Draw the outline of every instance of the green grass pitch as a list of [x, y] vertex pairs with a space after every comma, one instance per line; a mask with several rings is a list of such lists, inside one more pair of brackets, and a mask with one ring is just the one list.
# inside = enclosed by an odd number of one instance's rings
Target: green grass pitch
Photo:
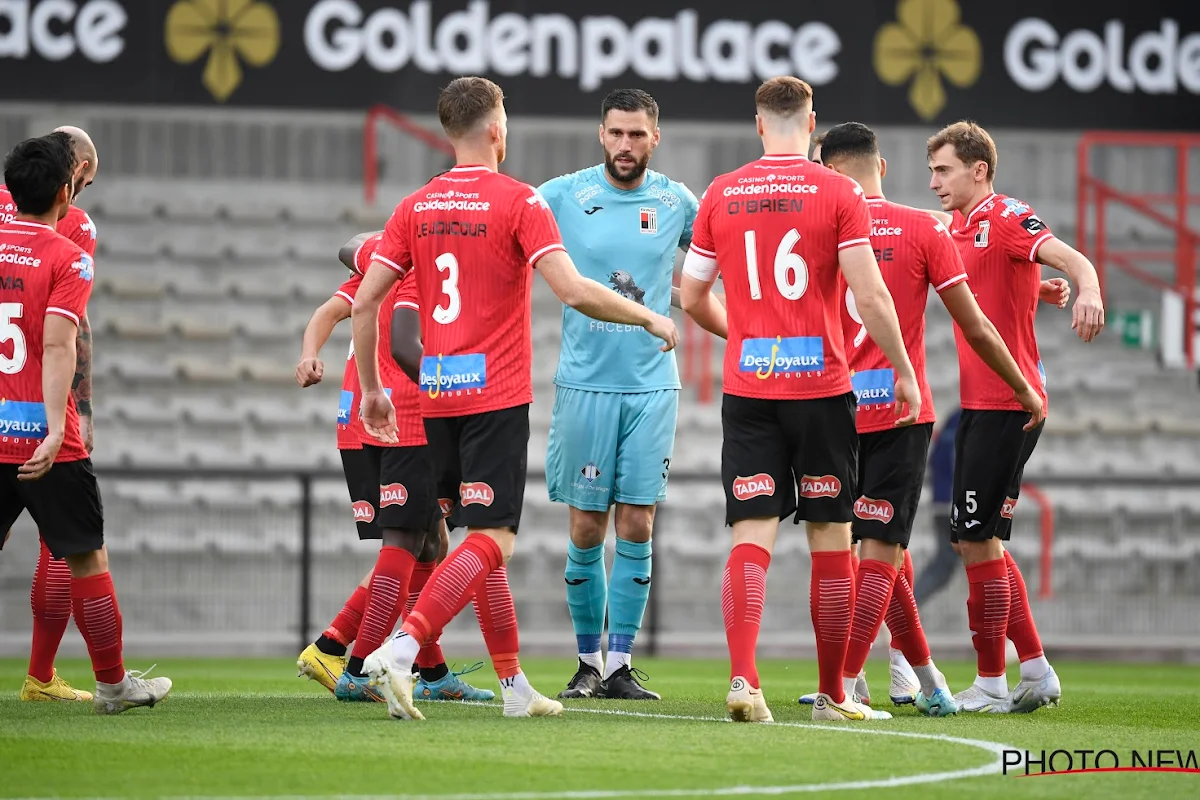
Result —
[[[896, 713], [893, 721], [848, 725], [811, 723], [810, 711], [794, 699], [815, 686], [814, 662], [766, 661], [760, 671], [777, 726], [722, 724], [727, 668], [723, 661], [637, 660], [664, 699], [661, 703], [572, 701], [561, 719], [504, 720], [498, 701], [490, 707], [424, 703], [425, 723], [390, 721], [383, 704], [340, 704], [316, 684], [296, 677], [292, 660], [161, 660], [153, 672], [175, 680], [172, 697], [155, 709], [138, 709], [117, 717], [100, 717], [87, 705], [18, 702], [25, 661], [0, 659], [0, 797], [307, 797], [356, 796], [511, 800], [559, 797], [592, 800], [613, 797], [835, 796], [850, 798], [1153, 798], [1200, 797], [1200, 775], [1156, 773], [1057, 775], [1023, 778], [992, 774], [932, 779], [938, 773], [965, 773], [998, 762], [998, 754], [956, 740], [974, 740], [1035, 750], [1114, 749], [1126, 765], [1132, 749], [1200, 750], [1200, 670], [1183, 666], [1056, 663], [1064, 688], [1063, 706], [1027, 715], [923, 719], [910, 707], [895, 710], [886, 699], [886, 663], [874, 659], [868, 666], [876, 704]], [[529, 659], [523, 664], [534, 685], [548, 695], [559, 691], [574, 669], [571, 660]], [[93, 685], [86, 661], [70, 660], [58, 665], [62, 674], [82, 689]], [[974, 675], [970, 663], [942, 664], [953, 689], [962, 688]], [[490, 668], [469, 675], [478, 685], [496, 689]], [[867, 731], [892, 731], [923, 736], [876, 735]], [[877, 781], [869, 789], [835, 785]], [[611, 710], [662, 716], [623, 716]]]

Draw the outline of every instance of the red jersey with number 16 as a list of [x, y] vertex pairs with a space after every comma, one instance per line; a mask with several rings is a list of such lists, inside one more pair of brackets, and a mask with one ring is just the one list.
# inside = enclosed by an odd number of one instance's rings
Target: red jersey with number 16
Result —
[[870, 214], [858, 183], [800, 156], [770, 155], [715, 179], [701, 200], [686, 267], [690, 276], [707, 281], [719, 270], [724, 284], [729, 328], [724, 365], [724, 392], [735, 396], [770, 399], [811, 399], [841, 395], [851, 391], [842, 333], [839, 252], [848, 247], [870, 245]]
[[[92, 257], [46, 224], [13, 220], [0, 226], [0, 463], [26, 463], [49, 432], [42, 383], [44, 321], [47, 315], [58, 315], [79, 324], [92, 289], [94, 271]], [[64, 440], [55, 462], [79, 461], [88, 457], [80, 433], [78, 416], [74, 401], [68, 392], [65, 420]]]
[[[1035, 322], [1041, 279], [1041, 267], [1036, 261], [1038, 249], [1054, 235], [1028, 204], [1016, 199], [992, 193], [966, 215], [954, 212], [952, 234], [961, 255], [975, 296], [982, 311], [995, 326], [1028, 382], [1038, 391], [1047, 409], [1046, 380], [1036, 341]], [[967, 344], [957, 324], [954, 329], [959, 356], [961, 405], [965, 410], [1023, 410], [1013, 391]]]
[[[916, 424], [933, 423], [936, 418], [932, 394], [925, 372], [925, 313], [930, 285], [939, 293], [967, 279], [966, 271], [949, 232], [942, 223], [926, 212], [889, 202], [881, 197], [868, 197], [867, 202], [872, 216], [871, 243], [884, 280], [894, 301], [905, 348], [913, 365], [921, 395], [922, 407]], [[846, 301], [843, 317], [845, 339], [853, 387], [857, 401], [856, 426], [860, 434], [895, 428], [895, 371], [882, 350], [867, 333], [855, 306], [853, 296], [843, 279]]]
[[397, 206], [374, 253], [374, 259], [402, 275], [415, 271], [424, 351], [420, 372], [420, 404], [424, 417], [464, 416], [532, 403], [531, 268], [545, 254], [564, 249], [557, 224], [546, 202], [534, 188], [482, 165], [462, 165], [436, 177]]

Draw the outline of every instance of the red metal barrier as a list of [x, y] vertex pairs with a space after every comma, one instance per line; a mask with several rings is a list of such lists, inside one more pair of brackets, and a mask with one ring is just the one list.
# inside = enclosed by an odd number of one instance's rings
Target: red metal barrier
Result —
[[382, 120], [388, 122], [399, 130], [422, 142], [431, 148], [453, 156], [455, 152], [449, 142], [440, 135], [419, 125], [400, 112], [386, 105], [376, 105], [368, 109], [363, 132], [363, 159], [364, 200], [369, 204], [375, 202], [378, 180], [378, 122]]
[[1053, 584], [1052, 580], [1053, 560], [1054, 529], [1055, 525], [1053, 507], [1048, 497], [1034, 484], [1024, 483], [1021, 487], [1021, 492], [1039, 506], [1041, 535], [1040, 576], [1039, 599], [1048, 599], [1053, 597]]

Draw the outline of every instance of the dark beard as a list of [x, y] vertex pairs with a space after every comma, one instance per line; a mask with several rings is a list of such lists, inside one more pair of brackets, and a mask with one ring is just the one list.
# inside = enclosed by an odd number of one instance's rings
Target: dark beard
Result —
[[617, 165], [613, 159], [605, 151], [605, 167], [610, 176], [615, 180], [622, 183], [631, 183], [635, 182], [642, 177], [648, 167], [649, 161], [649, 154], [640, 161], [635, 161], [631, 171], [626, 175], [622, 175], [619, 171]]

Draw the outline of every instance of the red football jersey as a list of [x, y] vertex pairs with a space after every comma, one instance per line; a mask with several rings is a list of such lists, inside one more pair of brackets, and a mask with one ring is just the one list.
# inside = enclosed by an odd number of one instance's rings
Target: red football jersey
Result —
[[[884, 280], [894, 301], [904, 342], [920, 388], [922, 408], [916, 424], [933, 423], [936, 418], [932, 394], [925, 374], [925, 314], [929, 285], [939, 292], [968, 279], [965, 268], [949, 232], [942, 223], [927, 213], [889, 202], [881, 197], [868, 197], [867, 202], [872, 216], [871, 243]], [[867, 333], [856, 308], [852, 292], [845, 286], [846, 303], [843, 318], [843, 329], [852, 383], [857, 402], [856, 423], [858, 432], [866, 433], [892, 429], [895, 422], [894, 390], [896, 373], [882, 350]]]
[[[97, 230], [95, 224], [87, 213], [79, 207], [72, 205], [63, 219], [58, 222], [56, 231], [84, 249], [89, 255], [94, 257], [96, 248]], [[0, 225], [14, 220], [17, 212], [16, 206], [6, 187], [0, 183]]]
[[[348, 356], [345, 364], [337, 416], [337, 446], [339, 450], [350, 449], [361, 449], [362, 438], [365, 433], [359, 413], [359, 403], [360, 397], [358, 373], [355, 360], [353, 341], [351, 341]], [[340, 286], [334, 296], [343, 300], [351, 307], [362, 280], [361, 274], [354, 274]]]
[[707, 281], [719, 270], [724, 284], [729, 328], [723, 379], [725, 394], [770, 399], [811, 399], [841, 395], [852, 390], [843, 344], [838, 254], [843, 248], [870, 245], [870, 214], [858, 183], [799, 156], [767, 156], [714, 180], [701, 200], [687, 264], [689, 275]]
[[462, 416], [532, 403], [531, 266], [547, 253], [564, 249], [555, 219], [542, 197], [533, 187], [479, 165], [459, 166], [437, 177], [400, 203], [386, 226], [382, 243], [374, 251], [374, 259], [404, 275], [411, 268], [415, 274], [424, 350], [420, 376], [420, 402], [424, 417]]
[[[961, 255], [974, 294], [983, 312], [994, 324], [1027, 380], [1039, 392], [1047, 409], [1046, 380], [1036, 341], [1035, 322], [1041, 279], [1041, 267], [1036, 261], [1037, 250], [1054, 235], [1028, 204], [993, 192], [965, 216], [955, 211], [952, 226], [952, 235]], [[961, 406], [965, 409], [986, 410], [1023, 410], [1012, 390], [967, 344], [961, 331], [955, 325], [955, 335], [959, 358]]]
[[[0, 462], [21, 464], [30, 458], [47, 433], [47, 421], [42, 389], [43, 329], [45, 316], [51, 314], [66, 317], [77, 324], [84, 313], [93, 283], [94, 268], [91, 256], [46, 225], [15, 220], [0, 226]], [[68, 392], [64, 440], [55, 462], [79, 461], [88, 457], [80, 434], [78, 414], [73, 399]]]

